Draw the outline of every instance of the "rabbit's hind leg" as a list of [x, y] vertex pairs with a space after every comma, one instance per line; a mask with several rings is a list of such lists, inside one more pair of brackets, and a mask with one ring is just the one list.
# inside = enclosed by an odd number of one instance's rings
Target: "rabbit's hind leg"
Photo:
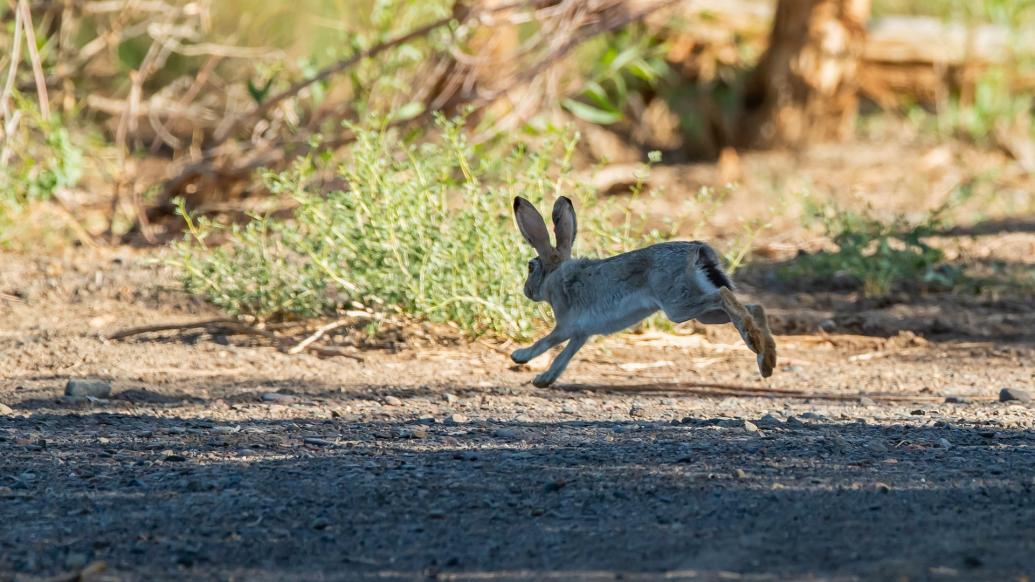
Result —
[[763, 349], [758, 354], [757, 358], [760, 371], [763, 377], [767, 377], [771, 375], [776, 365], [777, 357], [775, 340], [772, 335], [765, 310], [761, 305], [755, 304], [746, 304], [744, 307], [750, 314], [762, 334], [762, 343]]

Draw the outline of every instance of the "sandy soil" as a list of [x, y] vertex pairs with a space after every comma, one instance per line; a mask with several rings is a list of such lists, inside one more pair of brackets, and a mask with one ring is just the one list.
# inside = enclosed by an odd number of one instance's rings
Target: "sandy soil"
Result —
[[[575, 360], [559, 386], [541, 391], [527, 383], [548, 358], [515, 367], [504, 354], [510, 346], [392, 344], [388, 349], [356, 351], [357, 358], [286, 355], [246, 337], [172, 331], [108, 342], [106, 333], [129, 326], [217, 316], [179, 291], [173, 276], [144, 252], [71, 250], [59, 257], [0, 256], [0, 567], [0, 579], [223, 580], [482, 579], [901, 580], [1026, 580], [1035, 573], [1035, 407], [997, 401], [1001, 387], [1031, 389], [1035, 379], [1035, 316], [1025, 299], [953, 300], [938, 296], [874, 303], [845, 295], [766, 292], [745, 284], [744, 293], [771, 306], [782, 361], [774, 377], [764, 382], [731, 328], [713, 326], [699, 333], [623, 335], [596, 341]], [[64, 398], [68, 378], [105, 377], [114, 387], [109, 398]]]

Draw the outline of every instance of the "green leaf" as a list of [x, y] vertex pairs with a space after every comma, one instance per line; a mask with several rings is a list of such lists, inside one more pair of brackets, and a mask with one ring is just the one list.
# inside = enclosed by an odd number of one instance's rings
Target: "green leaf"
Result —
[[622, 120], [624, 116], [618, 111], [600, 109], [584, 103], [570, 99], [565, 99], [562, 103], [563, 107], [578, 118], [588, 122], [603, 125], [608, 125], [616, 123]]
[[424, 112], [424, 104], [418, 101], [414, 101], [404, 105], [392, 113], [391, 118], [392, 121], [401, 121], [413, 119]]
[[611, 61], [609, 67], [612, 72], [619, 73], [630, 63], [639, 58], [640, 58], [640, 47], [633, 46], [624, 50]]

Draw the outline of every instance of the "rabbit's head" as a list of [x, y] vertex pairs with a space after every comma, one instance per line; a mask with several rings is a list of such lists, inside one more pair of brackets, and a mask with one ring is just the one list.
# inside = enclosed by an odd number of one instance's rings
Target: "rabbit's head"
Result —
[[561, 196], [555, 202], [552, 213], [556, 242], [556, 246], [552, 246], [546, 224], [542, 216], [531, 202], [521, 197], [514, 197], [514, 211], [519, 230], [526, 241], [535, 249], [537, 256], [528, 263], [528, 275], [524, 288], [524, 293], [531, 301], [543, 301], [546, 297], [545, 283], [548, 275], [554, 271], [564, 262], [571, 258], [572, 247], [577, 231], [576, 217], [572, 202], [567, 197]]

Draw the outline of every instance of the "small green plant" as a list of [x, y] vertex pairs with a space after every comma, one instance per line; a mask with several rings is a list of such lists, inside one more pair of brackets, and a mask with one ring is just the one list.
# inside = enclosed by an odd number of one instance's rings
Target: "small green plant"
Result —
[[981, 146], [988, 146], [993, 143], [997, 129], [1009, 125], [1024, 126], [1030, 134], [1030, 119], [1035, 107], [1035, 99], [1030, 95], [1014, 92], [1011, 87], [1010, 76], [1004, 68], [1000, 67], [991, 69], [975, 82], [972, 102], [964, 103], [959, 96], [953, 96], [940, 105], [935, 114], [918, 107], [912, 108], [908, 113], [909, 118], [922, 129], [940, 138], [954, 137], [967, 140]]
[[[576, 201], [580, 223], [577, 253], [590, 256], [612, 254], [661, 239], [657, 231], [643, 232], [642, 218], [593, 193], [575, 180], [569, 163], [578, 138], [555, 131], [534, 147], [513, 143], [488, 152], [467, 142], [458, 123], [439, 120], [437, 138], [407, 143], [396, 132], [377, 125], [351, 127], [357, 137], [338, 173], [349, 186], [343, 191], [320, 194], [309, 185], [314, 169], [327, 161], [310, 157], [299, 162], [290, 171], [266, 176], [271, 190], [293, 197], [299, 204], [289, 221], [257, 216], [248, 224], [223, 227], [206, 218], [194, 218], [180, 205], [189, 231], [172, 261], [181, 271], [185, 287], [232, 314], [265, 320], [329, 315], [343, 308], [363, 307], [382, 314], [453, 323], [472, 336], [528, 337], [549, 311], [525, 298], [521, 291], [531, 251], [521, 239], [512, 219], [512, 196], [523, 195], [545, 210], [562, 193]], [[224, 244], [208, 245], [217, 234], [226, 240]]]
[[603, 37], [598, 43], [589, 43], [585, 52], [594, 55], [585, 74], [586, 79], [579, 97], [564, 99], [562, 104], [570, 113], [587, 122], [603, 125], [610, 125], [623, 120], [632, 93], [654, 87], [669, 71], [663, 57], [663, 46], [642, 30], [632, 27]]
[[923, 239], [935, 232], [940, 224], [942, 211], [935, 211], [919, 222], [911, 223], [901, 216], [889, 222], [876, 219], [870, 211], [859, 213], [845, 210], [831, 204], [819, 205], [810, 203], [806, 211], [812, 219], [820, 223], [823, 230], [837, 248], [832, 251], [822, 251], [801, 256], [782, 269], [781, 274], [786, 281], [839, 281], [860, 286], [866, 296], [885, 295], [897, 286], [908, 284], [928, 288], [951, 289], [962, 279], [962, 270], [945, 263], [942, 251], [926, 243]]
[[34, 104], [16, 95], [16, 105], [22, 121], [18, 124], [11, 124], [15, 131], [4, 137], [4, 142], [0, 144], [0, 157], [6, 157], [0, 164], [0, 244], [8, 243], [3, 233], [7, 232], [11, 221], [28, 203], [49, 199], [61, 190], [74, 187], [79, 183], [83, 172], [83, 151], [73, 142], [69, 130], [57, 114], [52, 114], [50, 120], [44, 120]]

